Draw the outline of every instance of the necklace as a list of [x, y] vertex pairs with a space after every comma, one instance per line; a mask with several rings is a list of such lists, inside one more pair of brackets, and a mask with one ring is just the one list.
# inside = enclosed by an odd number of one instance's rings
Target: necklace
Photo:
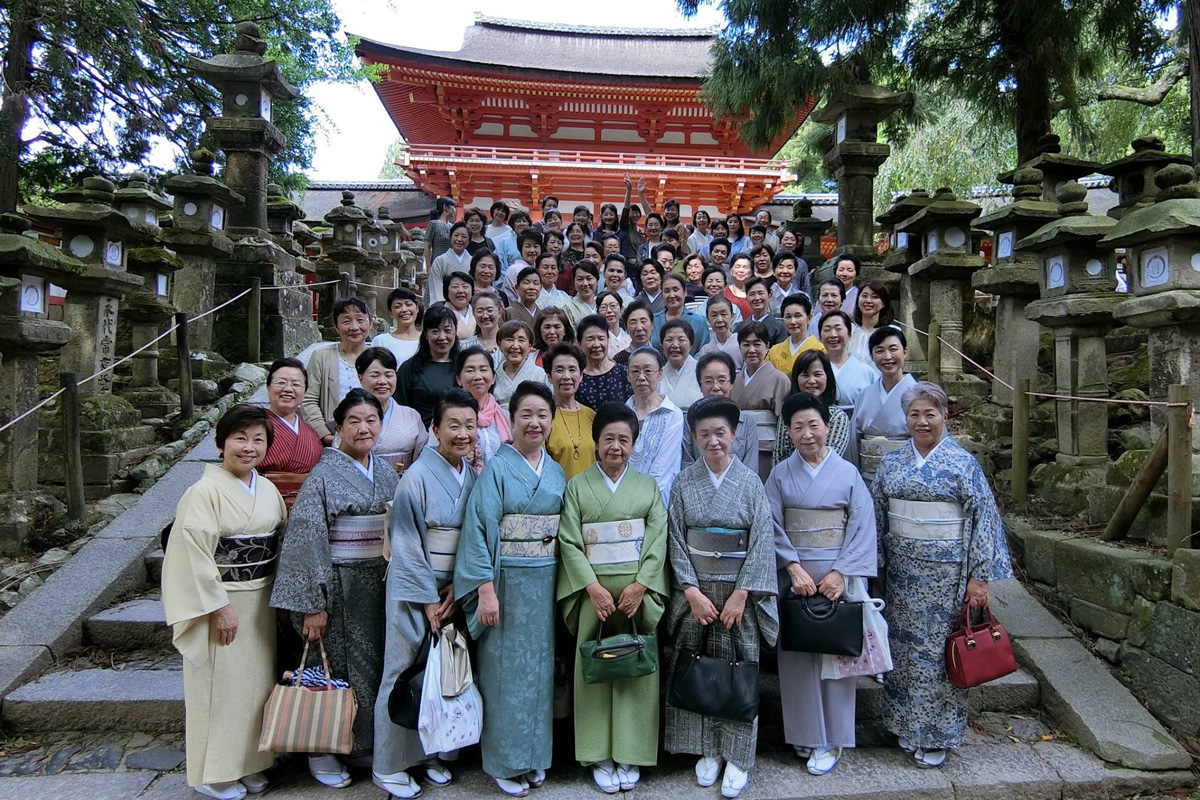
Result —
[[[580, 457], [580, 448], [582, 441], [581, 425], [579, 421], [579, 414], [576, 412], [572, 412], [564, 410], [564, 423], [563, 428], [571, 442], [573, 451], [572, 455], [572, 459], [577, 461]], [[567, 421], [567, 415], [571, 414], [575, 417], [576, 434], [572, 437]]]

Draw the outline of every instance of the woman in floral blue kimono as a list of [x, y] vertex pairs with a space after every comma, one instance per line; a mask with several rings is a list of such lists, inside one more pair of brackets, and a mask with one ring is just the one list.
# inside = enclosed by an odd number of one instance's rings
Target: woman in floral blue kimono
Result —
[[879, 568], [886, 581], [886, 614], [894, 670], [885, 676], [883, 720], [888, 729], [899, 737], [899, 746], [914, 756], [919, 767], [939, 767], [944, 763], [948, 749], [961, 745], [968, 721], [967, 692], [949, 683], [945, 667], [944, 645], [965, 602], [973, 609], [988, 605], [988, 582], [1013, 576], [996, 500], [976, 459], [945, 432], [948, 400], [938, 385], [921, 381], [905, 391], [902, 401], [911, 440], [882, 458], [872, 489], [879, 529]]

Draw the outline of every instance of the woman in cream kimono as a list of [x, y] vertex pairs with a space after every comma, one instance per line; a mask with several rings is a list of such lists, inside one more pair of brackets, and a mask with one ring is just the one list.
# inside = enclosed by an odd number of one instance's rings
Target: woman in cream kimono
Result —
[[258, 752], [263, 709], [275, 683], [275, 621], [269, 603], [278, 549], [278, 534], [286, 512], [278, 489], [254, 472], [272, 442], [273, 426], [265, 409], [241, 404], [229, 410], [217, 423], [215, 434], [222, 465], [206, 465], [203, 476], [181, 498], [167, 544], [163, 567], [162, 600], [167, 623], [173, 627], [173, 643], [184, 657], [187, 781], [200, 794], [220, 800], [237, 800], [267, 787], [262, 771], [273, 765], [274, 754]]
[[[383, 558], [386, 506], [394, 497], [398, 476], [389, 463], [371, 453], [380, 433], [382, 408], [375, 396], [360, 388], [350, 391], [333, 412], [340, 446], [327, 448], [302, 487], [288, 519], [271, 606], [292, 612], [293, 626], [311, 642], [322, 638], [334, 678], [347, 680], [357, 696], [358, 710], [353, 728], [354, 748], [346, 760], [363, 765], [371, 759], [374, 729], [373, 710], [382, 675], [384, 644], [384, 591], [387, 563]], [[309, 771], [318, 782], [337, 789], [349, 785], [350, 777], [335, 755], [309, 756]]]
[[[621, 403], [606, 403], [598, 410], [592, 427], [599, 462], [568, 482], [559, 531], [561, 560], [556, 591], [569, 631], [576, 635], [576, 655], [580, 645], [598, 636], [629, 632], [631, 619], [638, 633], [654, 633], [668, 594], [666, 515], [655, 480], [628, 466], [640, 428], [635, 412]], [[584, 765], [593, 765], [593, 777], [599, 789], [610, 794], [633, 789], [639, 783], [641, 766], [654, 766], [657, 761], [659, 718], [659, 673], [592, 685], [585, 683], [577, 654], [574, 681], [575, 756]]]
[[544, 384], [525, 381], [516, 388], [511, 400], [513, 443], [504, 445], [487, 464], [472, 490], [464, 519], [455, 566], [454, 589], [456, 601], [463, 605], [472, 637], [478, 642], [478, 683], [485, 709], [481, 743], [483, 767], [506, 795], [521, 796], [544, 783], [552, 756], [553, 668], [558, 525], [566, 481], [561, 467], [545, 452], [544, 445], [551, 428], [555, 407], [553, 396]]
[[880, 379], [862, 391], [857, 400], [851, 420], [852, 428], [847, 458], [858, 466], [865, 483], [871, 485], [881, 458], [901, 446], [910, 438], [901, 401], [906, 391], [917, 382], [911, 375], [904, 372], [907, 344], [904, 334], [897, 328], [888, 326], [878, 329], [870, 336], [870, 352], [876, 366], [881, 373]]
[[424, 752], [418, 732], [395, 725], [389, 717], [388, 698], [398, 676], [414, 662], [427, 629], [436, 631], [455, 611], [452, 581], [458, 543], [466, 502], [477, 476], [467, 460], [476, 448], [478, 402], [463, 389], [451, 389], [435, 406], [432, 432], [436, 440], [404, 474], [397, 487], [390, 520], [391, 561], [387, 576], [384, 670], [375, 710], [373, 781], [392, 796], [406, 800], [417, 796], [421, 790], [408, 771], [418, 765], [434, 785], [447, 785], [453, 776], [435, 756], [439, 754]]
[[[802, 391], [785, 401], [781, 415], [795, 450], [772, 470], [765, 487], [772, 512], [780, 591], [810, 597], [819, 594], [834, 603], [844, 594], [853, 601], [867, 600], [866, 581], [876, 573], [876, 532], [874, 508], [870, 493], [855, 468], [828, 445], [830, 410], [820, 397]], [[820, 776], [835, 769], [843, 748], [855, 747], [856, 676], [829, 681], [821, 679], [822, 655], [780, 650], [778, 658], [785, 738], [807, 762], [808, 772]]]

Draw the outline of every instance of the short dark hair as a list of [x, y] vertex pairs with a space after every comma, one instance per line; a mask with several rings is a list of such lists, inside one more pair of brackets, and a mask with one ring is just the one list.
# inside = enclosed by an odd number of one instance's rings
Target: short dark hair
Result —
[[564, 342], [575, 342], [575, 332], [569, 317], [564, 310], [556, 306], [546, 306], [538, 311], [533, 322], [534, 344], [535, 350], [544, 351], [547, 347], [542, 337], [541, 329], [544, 322], [548, 319], [557, 319], [561, 321], [564, 328]]
[[518, 209], [510, 214], [508, 222], [511, 228], [515, 222], [523, 221], [527, 224], [533, 224], [530, 215], [526, 212]]
[[371, 316], [369, 308], [364, 300], [356, 296], [350, 296], [341, 299], [335, 302], [332, 308], [331, 318], [336, 321], [341, 314], [345, 313], [347, 309], [353, 309], [367, 315], [369, 317]]
[[469, 236], [469, 230], [464, 219], [456, 222], [451, 226], [450, 231], [451, 238], [455, 232], [461, 229], [467, 231]]
[[668, 243], [660, 243], [653, 248], [652, 255], [656, 261], [658, 255], [663, 252], [668, 252], [674, 259], [678, 254], [677, 248], [673, 245]]
[[540, 208], [545, 209], [547, 204], [552, 201], [556, 204], [556, 207], [559, 202], [559, 197], [552, 195], [547, 195], [543, 197], [540, 203]]
[[766, 213], [769, 221], [773, 220], [770, 210], [764, 207], [758, 209], [755, 213], [756, 218], [759, 213]]
[[768, 232], [767, 228], [763, 225], [756, 223], [750, 226], [748, 232], [752, 233], [755, 232], [760, 232], [765, 236]]
[[490, 206], [489, 213], [494, 214], [498, 211], [504, 211], [508, 216], [512, 213], [507, 204], [501, 201], [496, 201]]
[[434, 405], [432, 421], [434, 426], [439, 426], [446, 411], [452, 408], [469, 408], [478, 415], [479, 409], [478, 403], [470, 393], [460, 387], [454, 387], [444, 392]]
[[602, 403], [597, 410], [593, 420], [592, 431], [593, 441], [598, 442], [602, 431], [609, 425], [620, 423], [625, 423], [630, 429], [634, 443], [640, 432], [640, 425], [636, 412], [624, 403], [613, 401]]
[[257, 425], [261, 425], [265, 428], [267, 445], [269, 449], [273, 440], [273, 423], [265, 408], [256, 405], [244, 404], [238, 404], [229, 409], [218, 421], [215, 427], [215, 442], [218, 450], [222, 451], [227, 437], [236, 432], [248, 429]]
[[304, 378], [306, 387], [308, 377], [306, 369], [303, 364], [299, 359], [291, 357], [285, 357], [275, 360], [270, 366], [267, 377], [267, 384], [270, 384], [276, 372], [284, 368], [291, 368], [298, 369], [302, 374]]
[[635, 312], [640, 310], [644, 311], [653, 319], [653, 312], [649, 304], [642, 300], [636, 299], [624, 308], [621, 319], [621, 327], [625, 328], [631, 315]]
[[599, 270], [594, 263], [585, 260], [581, 260], [574, 267], [572, 274], [572, 279], [575, 273], [582, 271], [596, 279], [599, 280]]
[[740, 409], [731, 399], [721, 396], [710, 396], [695, 402], [689, 407], [686, 418], [689, 429], [693, 434], [701, 422], [713, 418], [721, 418], [729, 423], [731, 429], [736, 430], [740, 419]]
[[519, 254], [525, 243], [530, 242], [537, 244], [540, 249], [543, 244], [543, 236], [537, 231], [530, 229], [524, 231], [517, 236], [517, 249]]
[[335, 424], [339, 427], [344, 423], [346, 415], [351, 408], [361, 405], [372, 405], [382, 418], [383, 411], [381, 402], [372, 394], [361, 388], [355, 388], [350, 390], [333, 411], [333, 417]]
[[663, 205], [664, 210], [669, 207], [679, 208], [680, 204], [677, 199], [672, 198], [665, 201]]
[[813, 349], [800, 353], [793, 365], [790, 377], [791, 382], [790, 389], [792, 393], [797, 392], [798, 379], [800, 375], [809, 369], [813, 362], [820, 361], [826, 376], [826, 389], [820, 396], [825, 404], [831, 406], [837, 404], [837, 392], [836, 377], [831, 363], [825, 353], [819, 350]]
[[732, 301], [722, 293], [719, 293], [708, 298], [705, 304], [705, 309], [706, 317], [708, 311], [715, 305], [724, 304], [732, 310], [733, 306]]
[[597, 310], [603, 300], [609, 297], [615, 298], [619, 308], [624, 308], [624, 299], [619, 293], [606, 289], [597, 293], [596, 298], [596, 302]]
[[[677, 231], [674, 227], [668, 226], [664, 228], [664, 229], [661, 235], [664, 240], [672, 240], [678, 243], [679, 239], [679, 235]], [[658, 247], [671, 246], [665, 241], [661, 244]], [[657, 253], [657, 248], [656, 249], [656, 255]]]
[[463, 219], [464, 223], [473, 216], [477, 216], [483, 225], [485, 226], [489, 223], [487, 217], [480, 208], [471, 207], [465, 213]]
[[638, 274], [640, 275], [647, 267], [651, 267], [656, 272], [660, 278], [663, 276], [664, 272], [663, 266], [653, 259], [643, 259], [640, 265]]
[[662, 216], [656, 212], [652, 211], [645, 216], [645, 222], [648, 223], [652, 219], [657, 219], [662, 226], [665, 227], [665, 222]]
[[709, 243], [709, 252], [711, 253], [713, 248], [717, 246], [724, 246], [728, 252], [731, 248], [731, 243], [727, 238], [721, 237], [713, 238]]
[[[552, 239], [556, 239], [561, 243], [565, 243], [565, 237], [562, 231], [548, 229], [543, 232], [543, 248], [547, 242]], [[558, 214], [558, 211], [551, 211], [546, 215], [554, 214]]]
[[475, 345], [460, 350], [455, 359], [454, 365], [455, 377], [459, 376], [464, 368], [468, 359], [473, 356], [483, 356], [489, 367], [495, 375], [495, 367], [491, 357], [481, 346]]
[[515, 412], [519, 408], [521, 401], [530, 396], [536, 396], [548, 402], [552, 417], [556, 412], [557, 406], [551, 389], [544, 382], [527, 380], [521, 382], [514, 391], [509, 402], [509, 410], [510, 416], [515, 416]]
[[660, 343], [664, 341], [668, 333], [674, 330], [682, 330], [691, 345], [695, 343], [695, 333], [690, 323], [686, 320], [677, 318], [666, 321], [661, 328], [659, 338]]
[[540, 283], [540, 274], [535, 266], [527, 266], [520, 270], [517, 277], [516, 284], [518, 285], [531, 275], [537, 276]]
[[844, 302], [846, 293], [845, 287], [842, 282], [836, 279], [830, 279], [821, 282], [817, 288], [817, 293], [819, 297], [821, 287], [828, 286], [834, 286], [838, 289], [839, 295]]
[[761, 285], [766, 289], [769, 295], [771, 289], [764, 278], [757, 276], [752, 276], [746, 283], [743, 288], [747, 295], [751, 289]]
[[499, 278], [500, 261], [496, 254], [488, 249], [484, 248], [479, 250], [472, 256], [469, 271], [470, 276], [474, 283], [478, 263], [485, 258], [491, 258], [496, 267]]
[[374, 361], [378, 361], [386, 368], [394, 371], [399, 367], [395, 355], [385, 347], [372, 346], [365, 349], [356, 359], [355, 366], [356, 371], [359, 376], [363, 375]]
[[[790, 260], [795, 262], [795, 267], [799, 272], [801, 259], [794, 252], [787, 250], [781, 250], [773, 255], [772, 262], [773, 268], [778, 267], [779, 264], [786, 260]], [[769, 250], [764, 244], [762, 248]]]
[[657, 348], [647, 345], [635, 349], [630, 354], [628, 364], [634, 358], [641, 355], [648, 355], [653, 357], [660, 369], [664, 366], [665, 359], [662, 353]]
[[554, 361], [560, 357], [570, 357], [576, 360], [581, 370], [586, 366], [586, 358], [581, 350], [576, 344], [564, 341], [552, 347], [543, 355], [542, 360], [544, 370], [548, 375], [553, 367]]
[[835, 268], [837, 264], [843, 261], [849, 261], [854, 267], [856, 277], [861, 273], [861, 262], [859, 258], [851, 254], [845, 253], [838, 256], [834, 262]]
[[828, 425], [830, 413], [828, 405], [821, 398], [806, 392], [797, 392], [786, 399], [781, 408], [780, 417], [786, 429], [790, 426], [792, 418], [797, 412], [807, 410], [814, 410], [818, 412], [824, 422]]
[[822, 313], [821, 319], [818, 325], [818, 335], [827, 321], [835, 318], [840, 319], [844, 322], [847, 331], [851, 331], [853, 323], [849, 315], [839, 309], [833, 311]]
[[[576, 335], [577, 341], [581, 341], [586, 331], [594, 328], [603, 330], [606, 335], [610, 333], [607, 321], [601, 314], [589, 314], [582, 318], [577, 326]], [[603, 292], [602, 295], [615, 296], [620, 302], [620, 296], [612, 292]], [[600, 295], [597, 295], [597, 306], [600, 300]]]
[[[443, 297], [449, 297], [449, 288], [452, 281], [456, 279], [466, 283], [473, 292], [474, 286], [474, 279], [471, 273], [456, 270], [447, 275], [443, 279]], [[485, 253], [489, 251], [479, 251]]]
[[718, 267], [707, 266], [703, 271], [701, 279], [701, 285], [706, 283], [708, 277], [714, 274], [720, 275], [724, 283], [728, 285], [728, 280], [724, 271]]
[[516, 333], [523, 331], [532, 347], [534, 337], [532, 329], [529, 324], [521, 320], [514, 319], [503, 323], [499, 328], [497, 332], [497, 342], [512, 338], [514, 338]]
[[614, 253], [607, 256], [604, 261], [605, 268], [607, 268], [608, 264], [615, 261], [621, 263], [623, 270], [628, 271], [628, 266], [627, 261], [621, 254]]
[[784, 298], [781, 304], [780, 312], [781, 317], [789, 307], [797, 305], [801, 306], [804, 310], [807, 316], [811, 316], [812, 312], [812, 303], [809, 297], [802, 292], [797, 292]]
[[543, 251], [537, 258], [534, 265], [540, 270], [541, 264], [548, 259], [552, 259], [557, 271], [561, 271], [561, 261], [559, 256], [548, 251]]
[[736, 376], [737, 369], [734, 361], [728, 353], [720, 351], [706, 353], [699, 358], [696, 371], [697, 377], [709, 366], [714, 362], [719, 362], [727, 368], [731, 382]]
[[745, 320], [738, 328], [737, 335], [737, 339], [739, 346], [745, 343], [746, 340], [753, 336], [770, 346], [771, 342], [770, 336], [764, 323], [753, 320]]
[[668, 280], [673, 280], [679, 283], [679, 284], [686, 292], [687, 282], [685, 278], [677, 273], [672, 271], [673, 272], [665, 272], [662, 276], [662, 280], [664, 287]]
[[422, 324], [424, 313], [424, 307], [421, 299], [416, 293], [405, 287], [397, 287], [390, 292], [387, 298], [387, 306], [390, 312], [392, 304], [398, 300], [409, 300], [416, 304], [417, 308], [414, 325], [419, 328]]
[[875, 330], [870, 336], [868, 340], [868, 352], [872, 352], [876, 346], [880, 345], [888, 338], [897, 338], [904, 349], [907, 349], [907, 341], [904, 333], [899, 327], [892, 325], [886, 325]]

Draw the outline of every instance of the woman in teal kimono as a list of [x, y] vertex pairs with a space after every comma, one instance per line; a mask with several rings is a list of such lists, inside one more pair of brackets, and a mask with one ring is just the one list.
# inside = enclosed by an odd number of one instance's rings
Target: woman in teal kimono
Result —
[[375, 710], [373, 781], [394, 797], [409, 800], [421, 792], [408, 770], [418, 765], [433, 785], [447, 785], [453, 776], [436, 757], [440, 754], [424, 752], [418, 731], [395, 726], [388, 713], [388, 697], [400, 673], [414, 663], [427, 630], [437, 631], [455, 612], [452, 581], [459, 537], [467, 501], [477, 475], [468, 462], [476, 448], [478, 404], [464, 389], [450, 389], [434, 407], [432, 432], [437, 446], [427, 446], [415, 463], [405, 471], [395, 492], [389, 530], [392, 558], [387, 576], [385, 605], [386, 615], [384, 670]]
[[481, 744], [483, 768], [506, 794], [519, 797], [544, 783], [552, 752], [554, 634], [558, 525], [566, 483], [562, 469], [543, 449], [556, 411], [553, 395], [544, 384], [527, 381], [519, 384], [510, 401], [513, 443], [504, 445], [488, 462], [472, 490], [464, 518], [454, 576], [455, 599], [463, 606], [472, 637], [478, 642], [478, 683], [485, 709]]
[[667, 516], [655, 480], [628, 465], [640, 430], [635, 411], [617, 402], [601, 405], [593, 423], [598, 462], [568, 482], [559, 531], [561, 554], [557, 593], [568, 629], [576, 635], [574, 693], [575, 754], [582, 765], [592, 764], [596, 785], [607, 794], [632, 790], [640, 780], [640, 766], [654, 766], [657, 761], [659, 718], [659, 673], [598, 684], [585, 683], [577, 648], [602, 633], [609, 636], [629, 632], [631, 619], [639, 633], [653, 633], [663, 612], [667, 594]]
[[888, 729], [899, 737], [899, 746], [914, 757], [919, 767], [941, 767], [949, 749], [962, 744], [968, 721], [967, 691], [953, 687], [946, 675], [944, 647], [965, 602], [973, 609], [988, 605], [988, 582], [1013, 576], [997, 503], [976, 459], [945, 432], [948, 400], [938, 385], [921, 381], [905, 392], [902, 401], [911, 440], [882, 458], [872, 489], [879, 530], [879, 571], [885, 578], [886, 611], [894, 670], [885, 676], [883, 720]]

